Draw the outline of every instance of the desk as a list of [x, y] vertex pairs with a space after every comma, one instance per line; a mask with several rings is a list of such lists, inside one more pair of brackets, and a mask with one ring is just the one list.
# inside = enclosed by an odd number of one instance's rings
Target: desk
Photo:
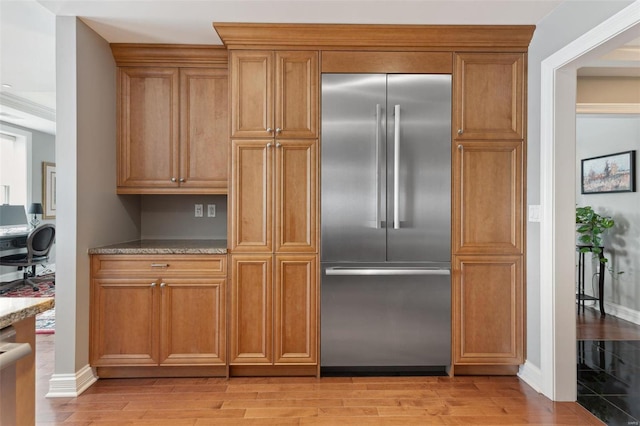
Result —
[[583, 245], [577, 245], [576, 249], [578, 252], [578, 288], [576, 296], [578, 304], [578, 314], [580, 314], [580, 308], [582, 305], [582, 312], [584, 315], [585, 304], [585, 300], [599, 300], [599, 307], [602, 317], [606, 316], [604, 308], [604, 285], [605, 263], [601, 261], [604, 257], [604, 247], [600, 247], [601, 251], [599, 254], [598, 291], [598, 297], [589, 296], [585, 294], [585, 253], [580, 250], [584, 248], [593, 249], [593, 246]]
[[26, 241], [28, 236], [31, 229], [28, 225], [23, 226], [8, 227], [0, 227], [0, 250], [11, 250], [26, 247]]

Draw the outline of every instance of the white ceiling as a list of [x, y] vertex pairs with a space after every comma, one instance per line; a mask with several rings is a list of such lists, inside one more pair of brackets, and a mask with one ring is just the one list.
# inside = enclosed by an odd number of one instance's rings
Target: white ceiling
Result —
[[[536, 24], [560, 4], [562, 0], [310, 0], [65, 0], [0, 0], [0, 37], [1, 52], [0, 84], [12, 84], [12, 88], [0, 88], [0, 120], [6, 121], [55, 134], [55, 16], [77, 16], [110, 43], [156, 43], [221, 44], [211, 22], [348, 23], [401, 24]], [[626, 61], [611, 59], [603, 67]], [[638, 68], [639, 58], [635, 61], [625, 63]]]

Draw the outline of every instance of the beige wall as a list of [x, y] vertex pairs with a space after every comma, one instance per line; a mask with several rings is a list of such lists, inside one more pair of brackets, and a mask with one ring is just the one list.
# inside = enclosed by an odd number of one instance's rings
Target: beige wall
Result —
[[579, 77], [577, 83], [577, 103], [585, 103], [589, 104], [606, 103], [612, 104], [625, 103], [640, 104], [640, 78], [634, 77]]

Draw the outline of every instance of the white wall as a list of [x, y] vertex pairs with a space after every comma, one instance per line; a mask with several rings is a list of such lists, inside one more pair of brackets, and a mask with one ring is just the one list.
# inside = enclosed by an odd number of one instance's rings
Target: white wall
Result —
[[[640, 209], [640, 192], [593, 194], [581, 194], [580, 183], [580, 165], [582, 159], [626, 151], [634, 150], [640, 155], [640, 115], [599, 115], [581, 114], [576, 116], [576, 183], [576, 201], [579, 206], [591, 205], [596, 212], [612, 217], [616, 223], [615, 227], [607, 231], [605, 239], [606, 255], [610, 259], [607, 268], [612, 268], [612, 272], [605, 273], [605, 301], [636, 312], [636, 317], [640, 319]], [[597, 266], [597, 261], [593, 263], [587, 254], [585, 272], [588, 294], [594, 294], [590, 279], [594, 271], [593, 266]], [[637, 165], [640, 157], [636, 157], [636, 171], [640, 170]], [[638, 180], [636, 175], [636, 185]]]
[[[528, 60], [528, 125], [527, 140], [528, 144], [527, 177], [527, 205], [540, 205], [540, 150], [541, 66], [542, 61], [578, 37], [616, 13], [633, 1], [602, 0], [600, 1], [578, 1], [564, 2], [538, 23], [529, 49]], [[529, 222], [527, 229], [527, 362], [536, 367], [540, 367], [541, 358], [540, 349], [540, 236], [540, 223]]]
[[88, 248], [123, 241], [137, 239], [140, 233], [140, 210], [138, 198], [118, 197], [115, 192], [116, 126], [116, 68], [108, 43], [75, 17], [57, 16], [56, 21], [57, 108], [57, 136], [56, 157], [58, 180], [58, 256], [56, 284], [56, 351], [54, 375], [51, 380], [49, 396], [65, 396], [74, 392], [80, 369], [87, 371], [88, 359], [89, 287], [89, 263]]

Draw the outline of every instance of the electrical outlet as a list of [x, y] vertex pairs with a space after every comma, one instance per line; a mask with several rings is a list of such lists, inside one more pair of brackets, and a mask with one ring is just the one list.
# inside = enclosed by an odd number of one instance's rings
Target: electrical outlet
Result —
[[208, 204], [207, 207], [207, 217], [216, 217], [216, 205], [214, 204]]
[[195, 217], [203, 217], [203, 205], [201, 204], [195, 204]]

